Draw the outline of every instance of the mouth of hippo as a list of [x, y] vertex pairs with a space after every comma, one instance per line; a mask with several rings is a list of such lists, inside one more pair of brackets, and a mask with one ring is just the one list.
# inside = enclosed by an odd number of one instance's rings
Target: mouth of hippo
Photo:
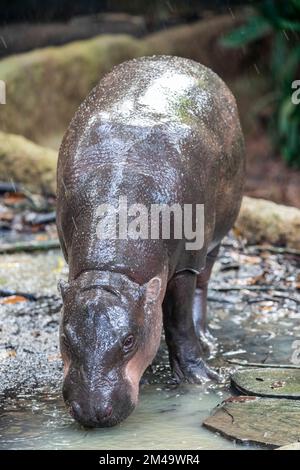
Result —
[[136, 406], [133, 402], [129, 393], [124, 391], [118, 399], [113, 398], [108, 400], [99, 399], [97, 396], [89, 399], [85, 398], [69, 399], [65, 399], [66, 406], [71, 416], [81, 425], [86, 428], [105, 427], [111, 427], [116, 425], [127, 418], [132, 413]]

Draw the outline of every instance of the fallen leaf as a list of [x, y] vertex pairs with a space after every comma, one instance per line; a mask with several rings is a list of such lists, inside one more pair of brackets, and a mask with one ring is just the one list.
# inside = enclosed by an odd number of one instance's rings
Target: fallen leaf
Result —
[[10, 357], [16, 357], [16, 353], [17, 354], [15, 350], [13, 349], [9, 349], [11, 350], [6, 350], [0, 351], [0, 360], [2, 360], [6, 359]]
[[262, 263], [261, 262], [261, 258], [258, 256], [252, 255], [254, 256], [242, 254], [240, 253], [232, 252], [232, 254], [231, 255], [233, 259], [241, 264], [247, 263], [248, 264], [254, 265]]
[[261, 283], [263, 281], [265, 281], [265, 272], [263, 272], [255, 276], [246, 278], [243, 278], [236, 280], [235, 281], [236, 284], [241, 286], [254, 285]]
[[48, 361], [51, 362], [56, 361], [61, 359], [61, 355], [59, 354], [52, 354], [54, 355], [49, 355], [48, 357]]
[[4, 197], [4, 203], [7, 205], [13, 205], [22, 201], [26, 199], [26, 197], [21, 193], [13, 192], [15, 193], [6, 193]]
[[14, 304], [20, 302], [28, 301], [28, 299], [22, 296], [16, 295], [10, 295], [12, 296], [5, 297], [0, 300], [0, 304]]
[[270, 385], [270, 388], [275, 389], [283, 387], [287, 384], [286, 383], [285, 381], [276, 381]]
[[48, 240], [48, 236], [43, 234], [41, 234], [37, 236], [36, 235], [35, 240], [39, 241], [43, 241]]
[[1, 211], [0, 214], [0, 219], [1, 221], [10, 222], [13, 220], [14, 216], [14, 215], [11, 211], [7, 210], [5, 211]]

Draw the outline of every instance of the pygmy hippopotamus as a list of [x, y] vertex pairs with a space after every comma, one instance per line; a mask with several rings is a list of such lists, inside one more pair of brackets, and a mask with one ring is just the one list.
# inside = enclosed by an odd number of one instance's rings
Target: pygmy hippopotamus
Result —
[[[213, 71], [191, 60], [168, 56], [154, 56], [130, 60], [117, 66], [101, 80], [79, 107], [63, 139], [59, 154], [57, 178], [57, 225], [62, 249], [69, 266], [69, 280], [60, 284], [63, 303], [60, 331], [60, 342], [64, 368], [63, 397], [73, 417], [85, 426], [111, 426], [126, 418], [137, 404], [140, 378], [158, 350], [163, 325], [174, 379], [194, 383], [216, 377], [216, 373], [206, 365], [203, 359], [207, 344], [206, 331], [206, 308], [207, 284], [222, 239], [232, 226], [240, 209], [244, 171], [244, 154], [243, 139], [235, 99], [225, 84]], [[152, 207], [169, 207], [169, 233], [163, 237], [161, 226], [166, 211], [158, 211], [158, 231], [146, 225], [152, 218]], [[194, 231], [179, 233], [184, 224], [180, 212], [186, 206], [192, 207], [189, 219], [193, 226], [202, 221]], [[124, 228], [124, 211], [121, 219], [121, 208], [127, 209], [128, 223]], [[112, 225], [113, 219], [116, 224], [115, 232]]]

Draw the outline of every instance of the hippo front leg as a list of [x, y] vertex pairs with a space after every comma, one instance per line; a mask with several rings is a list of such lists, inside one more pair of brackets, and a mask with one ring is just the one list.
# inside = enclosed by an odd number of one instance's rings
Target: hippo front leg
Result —
[[197, 279], [196, 275], [188, 271], [183, 271], [174, 276], [170, 281], [168, 285], [163, 305], [165, 336], [169, 352], [170, 364], [175, 378], [178, 382], [185, 380], [191, 383], [202, 383], [210, 379], [218, 380], [218, 374], [207, 366], [203, 360], [204, 352], [204, 348], [200, 337], [196, 330], [193, 315], [193, 305]]

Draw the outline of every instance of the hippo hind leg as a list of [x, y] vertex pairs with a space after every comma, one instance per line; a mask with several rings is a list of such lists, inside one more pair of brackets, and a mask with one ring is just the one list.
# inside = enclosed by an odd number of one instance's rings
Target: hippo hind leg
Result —
[[168, 346], [170, 362], [174, 377], [179, 382], [184, 380], [193, 383], [202, 383], [209, 379], [218, 380], [219, 378], [218, 374], [207, 366], [203, 359], [204, 353], [204, 347], [201, 336], [196, 330], [193, 311], [194, 301], [194, 297], [197, 281], [197, 275], [186, 270], [175, 275], [169, 282], [163, 304], [164, 321], [164, 325], [166, 341]]
[[207, 297], [208, 283], [211, 275], [212, 269], [217, 257], [219, 251], [220, 245], [218, 245], [207, 255], [205, 268], [197, 277], [195, 294], [193, 308], [193, 317], [196, 333], [198, 336], [203, 349], [206, 354], [215, 352], [216, 348], [216, 341], [207, 329]]

